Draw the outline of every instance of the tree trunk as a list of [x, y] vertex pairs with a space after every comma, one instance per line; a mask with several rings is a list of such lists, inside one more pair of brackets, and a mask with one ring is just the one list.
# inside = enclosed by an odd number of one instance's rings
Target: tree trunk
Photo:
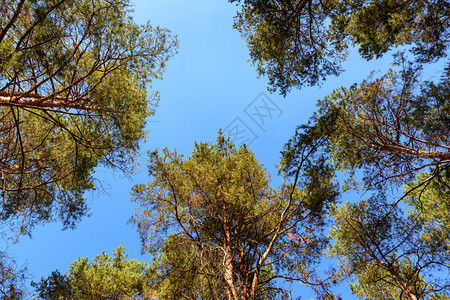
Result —
[[0, 92], [0, 106], [19, 106], [33, 108], [55, 108], [76, 109], [90, 111], [95, 109], [95, 107], [88, 105], [84, 104], [79, 100], [68, 97], [50, 96], [34, 94], [26, 93], [17, 93], [11, 94], [8, 92]]
[[239, 300], [237, 294], [235, 286], [233, 280], [233, 258], [231, 248], [231, 234], [230, 229], [228, 225], [228, 218], [225, 216], [223, 219], [223, 228], [225, 237], [223, 246], [225, 254], [224, 263], [224, 279], [226, 283], [226, 291], [228, 300]]

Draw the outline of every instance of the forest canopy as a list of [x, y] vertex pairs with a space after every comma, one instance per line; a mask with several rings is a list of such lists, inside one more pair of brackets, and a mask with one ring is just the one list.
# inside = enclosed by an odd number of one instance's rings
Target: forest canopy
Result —
[[[327, 252], [339, 260], [339, 267], [335, 279], [352, 282], [352, 291], [362, 299], [446, 299], [450, 293], [449, 268], [449, 221], [450, 183], [449, 179], [450, 155], [449, 135], [450, 129], [449, 65], [448, 59], [450, 3], [446, 1], [371, 1], [316, 1], [312, 0], [286, 1], [256, 0], [232, 1], [240, 3], [241, 10], [235, 20], [235, 26], [246, 40], [252, 61], [260, 75], [268, 75], [270, 91], [278, 91], [285, 96], [293, 88], [318, 85], [330, 75], [338, 75], [343, 71], [342, 63], [351, 50], [357, 50], [362, 58], [369, 60], [393, 53], [392, 68], [380, 77], [359, 78], [360, 82], [348, 87], [336, 87], [332, 93], [318, 101], [317, 110], [306, 124], [299, 125], [294, 135], [285, 145], [281, 165], [283, 171], [292, 176], [296, 174], [297, 167], [302, 164], [304, 149], [320, 141], [324, 141], [314, 151], [331, 170], [343, 173], [341, 183], [343, 191], [362, 191], [357, 201], [349, 192], [341, 194], [346, 202], [331, 209], [331, 216], [335, 221], [329, 236], [333, 242]], [[430, 65], [442, 68], [439, 81], [423, 81], [421, 72]]]
[[[326, 243], [324, 233], [326, 212], [336, 200], [337, 190], [328, 168], [311, 168], [310, 157], [306, 154], [292, 183], [286, 182], [276, 189], [269, 186], [269, 175], [245, 145], [238, 148], [228, 139], [220, 134], [215, 144], [205, 143], [196, 144], [191, 156], [186, 158], [165, 148], [161, 153], [155, 151], [150, 154], [149, 167], [150, 183], [134, 186], [132, 200], [140, 205], [138, 211], [131, 220], [136, 227], [141, 239], [143, 251], [155, 254], [154, 260], [159, 273], [156, 282], [158, 299], [260, 299], [289, 298], [291, 292], [279, 284], [279, 279], [313, 286], [319, 295], [328, 295], [326, 284], [315, 269]], [[315, 189], [320, 183], [322, 190]]]
[[394, 48], [407, 46], [418, 62], [432, 62], [446, 56], [449, 40], [449, 17], [450, 3], [445, 0], [408, 0], [404, 1], [394, 0], [385, 1], [367, 0], [351, 0], [347, 1], [335, 0], [228, 0], [240, 4], [241, 11], [236, 16], [234, 25], [247, 43], [251, 59], [259, 75], [267, 75], [271, 91], [279, 90], [284, 96], [293, 88], [318, 85], [331, 75], [338, 75], [343, 71], [342, 63], [353, 48], [357, 49], [363, 59], [379, 58]]
[[[148, 183], [135, 181], [130, 203], [137, 208], [130, 221], [137, 231], [146, 262], [128, 258], [121, 246], [111, 256], [103, 252], [90, 261], [87, 257], [74, 260], [65, 273], [56, 272], [32, 284], [36, 291], [24, 291], [26, 273], [4, 249], [0, 249], [0, 299], [43, 298], [47, 299], [292, 299], [310, 287], [321, 300], [341, 300], [341, 287], [348, 284], [353, 295], [361, 299], [437, 300], [450, 298], [450, 143], [450, 64], [448, 60], [450, 4], [449, 0], [229, 0], [238, 11], [233, 24], [248, 47], [250, 61], [259, 76], [267, 77], [268, 90], [283, 97], [300, 95], [304, 98], [288, 100], [317, 102], [317, 110], [304, 120], [304, 106], [288, 112], [297, 118], [298, 128], [279, 127], [281, 131], [292, 130], [293, 134], [282, 150], [278, 168], [280, 185], [274, 186], [268, 171], [246, 144], [238, 146], [220, 132], [215, 143], [197, 135], [191, 139], [199, 141], [188, 156], [160, 145], [148, 155]], [[168, 60], [177, 52], [177, 39], [168, 30], [152, 24], [139, 25], [135, 21], [130, 0], [1, 0], [0, 11], [0, 238], [31, 235], [34, 226], [59, 220], [65, 228], [73, 228], [89, 212], [85, 193], [96, 189], [98, 166], [133, 174], [141, 143], [147, 136], [147, 123], [159, 100], [159, 93], [151, 90], [153, 81], [162, 77]], [[290, 94], [294, 89], [317, 88], [332, 77], [344, 74], [351, 53], [363, 70], [365, 61], [391, 60], [391, 66], [382, 65], [369, 76], [353, 73], [354, 82], [344, 86], [340, 82], [325, 96]], [[178, 81], [171, 89], [189, 101], [171, 102], [170, 110], [176, 133], [164, 135], [163, 142], [180, 144], [190, 127], [177, 121], [176, 109], [182, 106], [190, 121], [213, 113], [203, 113], [203, 106], [185, 107], [192, 98]], [[238, 71], [211, 66], [202, 76], [214, 78], [219, 73], [237, 77]], [[200, 30], [193, 30], [199, 39], [189, 46], [197, 55], [209, 42]], [[183, 63], [181, 81], [192, 83]], [[230, 52], [222, 43], [216, 61]], [[170, 20], [177, 19], [177, 7], [170, 7]], [[221, 79], [220, 84], [229, 88], [231, 81]], [[203, 90], [197, 80], [194, 89]], [[264, 143], [263, 154], [270, 153]]]
[[84, 197], [84, 193], [95, 188], [94, 167], [101, 165], [120, 169], [129, 172], [132, 168], [133, 157], [145, 135], [146, 118], [151, 115], [158, 100], [158, 94], [149, 91], [151, 81], [162, 76], [167, 60], [175, 53], [176, 39], [165, 29], [147, 24], [138, 26], [132, 19], [130, 1], [122, 0], [83, 1], [63, 0], [38, 1], [28, 0], [6, 0], [1, 2], [0, 35], [0, 187], [2, 194], [0, 221], [8, 224], [19, 234], [29, 233], [34, 224], [60, 219], [65, 227], [72, 227], [88, 210]]
[[[86, 192], [96, 189], [96, 177], [93, 169], [100, 166], [121, 170], [129, 174], [133, 172], [134, 158], [146, 134], [146, 118], [153, 114], [159, 99], [158, 93], [151, 91], [151, 81], [162, 77], [168, 59], [176, 53], [177, 41], [168, 30], [151, 24], [139, 25], [133, 21], [131, 3], [127, 0], [76, 1], [70, 0], [2, 0], [0, 5], [0, 221], [2, 241], [11, 236], [16, 242], [20, 235], [29, 234], [36, 225], [59, 220], [65, 228], [73, 228], [89, 210], [86, 200]], [[17, 265], [1, 245], [0, 254], [0, 295], [9, 299], [18, 299], [24, 296], [22, 286], [25, 270]]]

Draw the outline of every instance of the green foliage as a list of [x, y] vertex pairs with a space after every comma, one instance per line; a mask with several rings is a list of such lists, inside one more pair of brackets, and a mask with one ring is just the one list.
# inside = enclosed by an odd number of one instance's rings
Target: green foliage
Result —
[[420, 61], [429, 61], [445, 56], [448, 44], [448, 22], [447, 18], [450, 8], [449, 2], [440, 0], [414, 1], [399, 1], [395, 0], [375, 1], [368, 1], [354, 0], [342, 5], [341, 9], [346, 11], [339, 14], [336, 19], [332, 17], [334, 30], [331, 35], [331, 39], [337, 39], [343, 35], [348, 36], [352, 42], [358, 44], [361, 56], [367, 59], [378, 58], [391, 49], [403, 45], [414, 45], [412, 51]]
[[[150, 154], [149, 173], [152, 179], [147, 185], [135, 185], [132, 200], [140, 204], [140, 209], [132, 219], [141, 237], [143, 250], [154, 253], [159, 272], [158, 296], [162, 299], [236, 299], [242, 297], [248, 299], [270, 299], [287, 297], [290, 293], [274, 286], [276, 278], [305, 283], [318, 283], [317, 274], [310, 269], [318, 260], [326, 242], [322, 234], [325, 223], [323, 218], [328, 206], [335, 201], [336, 193], [333, 177], [327, 168], [319, 169], [303, 168], [304, 176], [290, 184], [284, 184], [276, 190], [269, 186], [269, 175], [246, 146], [236, 149], [236, 146], [220, 135], [216, 144], [201, 143], [196, 145], [192, 154], [188, 159], [165, 148], [161, 154], [156, 151]], [[327, 188], [317, 190], [318, 182], [329, 182]]]
[[0, 250], [0, 299], [5, 300], [23, 299], [27, 294], [25, 290], [24, 281], [26, 274], [26, 267], [18, 267], [14, 259], [8, 256], [6, 252]]
[[[387, 74], [377, 79], [370, 78], [348, 88], [340, 87], [319, 102], [317, 111], [307, 124], [299, 126], [293, 138], [287, 143], [283, 152], [282, 167], [287, 174], [294, 175], [303, 158], [306, 148], [318, 158], [313, 164], [317, 165], [321, 161], [334, 171], [342, 171], [344, 176], [344, 190], [355, 190], [374, 195], [370, 199], [336, 207], [332, 215], [336, 222], [329, 237], [335, 241], [329, 252], [340, 260], [340, 269], [337, 276], [340, 280], [351, 279], [356, 281], [350, 285], [353, 292], [362, 299], [445, 299], [449, 297], [449, 283], [447, 279], [449, 255], [449, 218], [448, 193], [450, 185], [448, 175], [450, 156], [448, 149], [449, 117], [449, 68], [448, 63], [439, 82], [420, 81], [421, 65], [407, 62], [404, 53], [397, 53], [394, 64], [400, 71], [389, 70]], [[398, 20], [383, 21], [383, 13], [377, 9], [392, 10], [392, 1], [383, 1], [354, 8], [361, 11], [356, 14], [350, 12], [347, 20], [358, 20], [348, 28], [359, 44], [361, 54], [367, 58], [378, 57], [392, 47], [411, 41], [417, 45], [412, 51], [419, 56], [415, 58], [421, 62], [434, 60], [443, 55], [437, 49], [445, 49], [446, 41], [441, 39], [442, 46], [425, 44], [409, 35], [417, 24], [406, 18], [407, 10], [400, 9], [396, 12]], [[379, 32], [363, 31], [364, 26], [374, 21], [383, 23]], [[415, 34], [428, 34], [426, 30], [441, 30], [439, 34], [445, 34], [445, 29], [420, 28]], [[415, 1], [405, 1], [405, 8], [414, 5]], [[433, 13], [431, 8], [424, 14]]]
[[346, 173], [344, 188], [374, 195], [370, 199], [351, 204], [347, 203], [334, 209], [332, 216], [335, 220], [330, 236], [334, 241], [329, 253], [340, 261], [339, 280], [348, 278], [356, 280], [351, 286], [353, 292], [362, 299], [442, 299], [448, 298], [450, 284], [443, 274], [448, 273], [449, 247], [449, 173], [448, 133], [450, 129], [448, 119], [449, 113], [448, 90], [449, 74], [447, 68], [439, 83], [427, 82], [419, 83], [420, 69], [403, 61], [403, 69], [399, 72], [389, 71], [384, 77], [366, 80], [358, 86], [338, 89], [319, 102], [319, 108], [307, 125], [300, 126], [295, 135], [285, 146], [282, 163], [285, 172], [293, 176], [302, 159], [305, 149], [311, 149], [329, 168]]
[[[427, 210], [411, 211], [407, 214], [399, 208], [388, 203], [381, 197], [373, 197], [355, 204], [346, 203], [335, 209], [332, 215], [336, 221], [329, 236], [336, 241], [330, 248], [330, 254], [337, 257], [340, 263], [340, 270], [336, 276], [341, 279], [348, 278], [358, 280], [350, 285], [353, 291], [360, 299], [446, 299], [449, 294], [449, 279], [444, 275], [448, 273], [448, 267], [445, 263], [449, 258], [450, 253], [448, 243], [450, 236], [448, 231], [442, 232], [437, 228], [423, 222], [417, 222], [418, 217], [427, 219], [433, 216]], [[441, 236], [430, 236], [430, 231]], [[448, 224], [448, 216], [445, 216], [446, 221]], [[449, 214], [447, 209], [444, 214]]]
[[97, 255], [90, 264], [87, 257], [78, 259], [72, 263], [67, 275], [62, 275], [57, 271], [53, 272], [48, 278], [42, 278], [39, 283], [33, 283], [40, 298], [45, 299], [152, 299], [154, 295], [151, 282], [153, 277], [153, 269], [146, 263], [140, 262], [134, 259], [126, 260], [125, 247], [119, 246], [113, 253], [113, 257], [104, 253]]
[[383, 189], [387, 185], [398, 187], [411, 181], [421, 172], [433, 168], [431, 173], [436, 176], [448, 168], [448, 133], [450, 129], [448, 119], [449, 103], [444, 99], [448, 99], [448, 74], [446, 73], [439, 84], [426, 82], [419, 88], [419, 70], [410, 65], [400, 72], [389, 71], [385, 76], [374, 80], [370, 79], [357, 86], [337, 89], [330, 95], [319, 101], [319, 108], [308, 124], [299, 127], [294, 137], [286, 144], [283, 156], [283, 164], [285, 171], [292, 173], [298, 164], [297, 159], [301, 157], [300, 150], [313, 141], [325, 141], [319, 155], [329, 158], [336, 170], [350, 170], [352, 175], [357, 169], [363, 169], [364, 173], [363, 182], [366, 189]]
[[49, 299], [53, 300], [64, 299], [69, 299], [72, 295], [72, 289], [70, 281], [68, 276], [60, 274], [58, 270], [52, 272], [50, 276], [46, 278], [41, 278], [41, 281], [37, 283], [33, 282], [30, 284], [35, 287], [38, 295], [41, 299]]
[[205, 250], [200, 253], [194, 244], [180, 234], [171, 234], [165, 241], [161, 247], [159, 256], [155, 263], [159, 272], [156, 280], [157, 284], [158, 299], [224, 299], [225, 283], [220, 273], [216, 273], [216, 270], [221, 268], [220, 265], [223, 259], [223, 254], [219, 248], [212, 247], [208, 249], [208, 244], [201, 247]]
[[97, 166], [116, 167], [128, 172], [132, 169], [133, 157], [138, 149], [139, 143], [145, 136], [145, 118], [152, 114], [158, 99], [158, 93], [147, 95], [147, 89], [154, 78], [161, 78], [166, 62], [175, 53], [176, 41], [167, 30], [152, 25], [136, 25], [130, 15], [132, 11], [128, 0], [77, 1], [67, 0], [36, 1], [31, 0], [6, 0], [1, 3], [0, 32], [0, 158], [1, 221], [7, 223], [19, 234], [29, 233], [35, 224], [59, 219], [63, 222], [64, 228], [73, 227], [79, 219], [88, 212], [83, 193], [95, 188], [93, 170]]
[[329, 75], [338, 75], [342, 70], [339, 63], [345, 58], [346, 53], [336, 51], [329, 47], [325, 24], [329, 10], [321, 4], [334, 1], [264, 1], [258, 0], [256, 1], [243, 1], [242, 10], [236, 17], [234, 26], [246, 41], [249, 49], [252, 62], [256, 65], [258, 74], [268, 76], [271, 92], [279, 89], [281, 94], [286, 95], [292, 87], [301, 87], [305, 85], [317, 85]]
[[[444, 172], [434, 177], [427, 173], [422, 173], [418, 175], [416, 180], [406, 185], [404, 189], [408, 191], [413, 187], [418, 187], [409, 193], [405, 201], [410, 207], [408, 212], [415, 221], [419, 223], [422, 229], [421, 236], [422, 243], [427, 244], [437, 244], [443, 246], [448, 245], [450, 238], [450, 220], [448, 213], [450, 210], [450, 170], [447, 168]], [[447, 253], [447, 261], [450, 257], [450, 253]]]
[[235, 26], [240, 32], [247, 43], [252, 61], [256, 65], [259, 75], [268, 75], [271, 91], [279, 90], [284, 96], [293, 87], [300, 88], [305, 85], [316, 85], [330, 75], [337, 75], [342, 71], [341, 64], [347, 55], [350, 47], [356, 44], [362, 57], [368, 59], [378, 58], [395, 47], [410, 45], [411, 51], [416, 57], [418, 61], [425, 62], [433, 61], [445, 56], [448, 45], [449, 12], [450, 4], [444, 0], [410, 0], [406, 1], [394, 0], [353, 0], [349, 1], [329, 0], [284, 0], [280, 1], [266, 0], [230, 0], [230, 2], [242, 2], [241, 11], [235, 19]]

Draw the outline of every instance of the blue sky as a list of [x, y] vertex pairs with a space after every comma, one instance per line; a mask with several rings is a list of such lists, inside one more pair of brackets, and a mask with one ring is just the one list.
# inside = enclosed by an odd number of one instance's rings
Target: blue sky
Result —
[[[293, 134], [297, 125], [305, 123], [314, 111], [316, 101], [342, 85], [347, 86], [367, 77], [371, 71], [387, 67], [390, 57], [370, 62], [361, 61], [355, 53], [351, 55], [344, 65], [347, 71], [337, 78], [329, 78], [321, 88], [315, 87], [291, 92], [286, 98], [267, 92], [267, 79], [257, 77], [255, 69], [249, 63], [248, 49], [237, 31], [231, 28], [237, 7], [224, 0], [135, 0], [135, 21], [142, 24], [151, 19], [152, 24], [170, 29], [179, 38], [179, 53], [169, 61], [167, 70], [162, 81], [154, 82], [152, 90], [160, 90], [161, 100], [155, 114], [148, 121], [149, 136], [143, 145], [139, 160], [141, 164], [139, 173], [129, 178], [110, 170], [98, 169], [95, 176], [99, 179], [97, 191], [88, 195], [92, 215], [82, 220], [75, 230], [61, 231], [61, 224], [49, 224], [35, 228], [32, 238], [21, 237], [19, 243], [9, 247], [10, 251], [20, 264], [27, 264], [29, 273], [34, 281], [49, 275], [54, 270], [66, 271], [75, 259], [87, 256], [91, 258], [105, 250], [108, 254], [120, 244], [126, 246], [129, 257], [144, 260], [150, 256], [141, 256], [138, 236], [132, 226], [126, 223], [136, 209], [129, 200], [131, 188], [134, 184], [146, 182], [146, 151], [166, 147], [188, 155], [192, 151], [195, 141], [214, 141], [220, 128], [232, 128], [239, 122], [239, 126], [245, 125], [252, 138], [256, 137], [250, 145], [256, 156], [273, 175], [273, 182], [276, 186], [281, 180], [277, 178], [275, 165], [278, 164], [282, 147]], [[255, 104], [265, 103], [268, 109], [259, 112], [270, 116], [264, 118], [264, 125], [257, 116], [251, 114]], [[296, 295], [303, 294], [304, 288], [292, 285]], [[344, 299], [352, 299], [346, 290]]]

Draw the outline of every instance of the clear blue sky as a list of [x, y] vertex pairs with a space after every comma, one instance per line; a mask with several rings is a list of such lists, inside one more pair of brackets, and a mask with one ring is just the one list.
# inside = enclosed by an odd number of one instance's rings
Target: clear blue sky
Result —
[[[62, 272], [68, 270], [70, 263], [80, 257], [92, 258], [103, 251], [110, 253], [120, 244], [124, 245], [131, 258], [145, 260], [150, 256], [141, 256], [138, 235], [127, 221], [134, 212], [133, 204], [129, 201], [131, 188], [134, 184], [147, 182], [145, 151], [157, 148], [167, 147], [188, 155], [192, 150], [195, 141], [214, 141], [220, 128], [232, 128], [238, 121], [241, 128], [244, 123], [252, 138], [258, 136], [249, 146], [274, 177], [274, 184], [280, 184], [274, 165], [278, 164], [282, 147], [293, 134], [296, 126], [306, 122], [315, 109], [315, 102], [341, 85], [347, 86], [368, 76], [371, 71], [386, 67], [390, 58], [366, 63], [353, 54], [344, 65], [347, 70], [341, 77], [328, 79], [321, 88], [315, 87], [292, 92], [286, 98], [266, 92], [267, 82], [265, 78], [257, 78], [255, 70], [248, 61], [248, 49], [237, 31], [232, 28], [236, 7], [225, 0], [135, 0], [135, 19], [139, 24], [151, 20], [152, 24], [170, 29], [179, 39], [179, 52], [169, 63], [163, 80], [154, 83], [152, 89], [161, 91], [161, 101], [155, 115], [148, 120], [149, 135], [146, 142], [142, 144], [140, 172], [131, 178], [125, 178], [120, 173], [102, 169], [97, 170], [98, 191], [88, 195], [92, 216], [83, 219], [75, 230], [61, 231], [61, 224], [49, 224], [35, 228], [32, 238], [24, 237], [9, 249], [21, 264], [27, 264], [31, 279], [35, 281], [47, 276], [56, 268]], [[272, 109], [272, 118], [265, 118], [263, 126], [260, 119], [255, 119], [261, 127], [245, 113], [251, 111], [253, 100], [262, 101], [261, 91], [269, 97], [263, 99]], [[303, 294], [304, 287], [292, 285], [296, 296]], [[344, 299], [352, 299], [347, 289]]]

